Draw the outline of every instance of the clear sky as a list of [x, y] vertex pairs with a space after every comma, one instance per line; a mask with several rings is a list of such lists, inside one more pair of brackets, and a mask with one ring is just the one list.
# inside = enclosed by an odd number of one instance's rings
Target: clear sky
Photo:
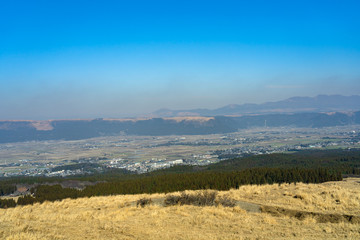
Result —
[[43, 119], [121, 117], [140, 115], [162, 108], [179, 109], [206, 108], [212, 109], [229, 104], [256, 103], [280, 100], [294, 96], [315, 96], [319, 94], [336, 94], [349, 95], [360, 94], [360, 1], [333, 0], [269, 1], [195, 1], [177, 0], [157, 1], [90, 1], [47, 1], [15, 1], [0, 1], [0, 119]]

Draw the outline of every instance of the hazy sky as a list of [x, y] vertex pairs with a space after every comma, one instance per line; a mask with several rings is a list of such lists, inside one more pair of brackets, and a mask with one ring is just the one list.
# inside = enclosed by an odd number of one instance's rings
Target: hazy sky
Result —
[[216, 108], [228, 104], [257, 103], [280, 100], [294, 96], [315, 96], [319, 94], [338, 94], [347, 95], [360, 94], [360, 1], [315, 1], [249, 1], [135, 1], [47, 1], [0, 1], [0, 119], [45, 119], [111, 117], [123, 117], [152, 112], [160, 108], [180, 109], [203, 108]]

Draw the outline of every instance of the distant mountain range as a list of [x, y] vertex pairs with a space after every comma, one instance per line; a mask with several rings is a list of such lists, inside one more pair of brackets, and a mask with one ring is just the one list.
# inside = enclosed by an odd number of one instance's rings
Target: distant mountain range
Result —
[[[70, 140], [83, 139], [102, 136], [114, 136], [122, 134], [137, 135], [150, 135], [154, 136], [165, 135], [187, 135], [204, 134], [227, 133], [253, 127], [279, 127], [283, 126], [292, 127], [322, 127], [339, 126], [355, 124], [360, 124], [360, 96], [352, 96], [348, 97], [336, 95], [332, 96], [326, 96], [322, 95], [314, 98], [300, 97], [291, 98], [283, 101], [258, 104], [230, 105], [219, 109], [212, 110], [166, 111], [159, 111], [157, 115], [168, 116], [178, 116], [176, 117], [162, 117], [139, 119], [99, 119], [77, 120], [64, 120], [30, 121], [6, 120], [0, 121], [0, 143], [40, 140], [55, 140], [59, 139]], [[179, 117], [187, 113], [201, 116], [193, 116]], [[211, 117], [204, 117], [206, 115]]]
[[105, 119], [83, 120], [64, 120], [42, 121], [0, 121], [0, 143], [40, 140], [59, 140], [57, 139], [72, 140], [83, 139], [102, 136], [114, 136], [122, 134], [159, 136], [162, 135], [193, 135], [223, 133], [234, 132], [243, 129], [254, 127], [279, 127], [283, 126], [294, 127], [320, 127], [339, 126], [355, 124], [360, 124], [360, 111], [349, 113], [306, 113], [284, 114], [251, 115], [235, 117], [224, 116], [208, 117], [157, 118], [133, 120], [131, 119]]
[[335, 95], [319, 95], [315, 97], [293, 97], [285, 100], [274, 102], [268, 102], [261, 104], [240, 104], [242, 105], [234, 104], [228, 105], [220, 108], [211, 110], [209, 109], [176, 110], [165, 109], [161, 109], [151, 114], [152, 117], [167, 117], [190, 116], [237, 116], [253, 114], [287, 113], [319, 112], [335, 112], [360, 111], [360, 96], [358, 95], [349, 96]]

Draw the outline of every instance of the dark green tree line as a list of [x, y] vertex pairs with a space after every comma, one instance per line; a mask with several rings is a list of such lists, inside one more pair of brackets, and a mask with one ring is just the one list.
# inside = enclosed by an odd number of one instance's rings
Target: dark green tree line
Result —
[[327, 181], [333, 181], [342, 180], [341, 172], [336, 172], [321, 168], [315, 169], [303, 169], [295, 168], [291, 169], [269, 168], [258, 168], [240, 171], [228, 172], [203, 172], [157, 175], [125, 180], [115, 180], [111, 182], [103, 182], [92, 186], [88, 186], [83, 190], [79, 190], [68, 188], [63, 188], [59, 185], [41, 185], [32, 191], [34, 196], [27, 196], [19, 197], [18, 204], [21, 205], [32, 204], [36, 202], [52, 201], [61, 200], [67, 198], [72, 198], [98, 196], [103, 196], [119, 194], [163, 193], [178, 191], [206, 189], [223, 190], [228, 190], [232, 188], [237, 188], [242, 185], [253, 184], [293, 183], [297, 182], [312, 183], [319, 183]]

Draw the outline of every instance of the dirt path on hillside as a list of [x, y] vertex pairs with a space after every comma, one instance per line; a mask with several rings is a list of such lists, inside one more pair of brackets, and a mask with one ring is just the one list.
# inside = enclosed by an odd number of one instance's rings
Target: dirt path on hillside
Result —
[[[269, 206], [253, 203], [242, 201], [236, 201], [235, 205], [243, 209], [248, 212], [253, 213], [265, 213], [270, 214], [277, 217], [284, 216], [292, 217], [301, 220], [303, 220], [309, 217], [314, 218], [317, 222], [322, 223], [326, 223], [328, 222], [333, 223], [346, 222], [356, 224], [360, 223], [360, 216], [339, 214], [330, 214], [324, 213], [295, 210], [274, 206]], [[151, 204], [157, 205], [163, 207], [167, 207], [164, 203], [165, 198], [155, 198], [151, 200]], [[136, 206], [138, 202], [131, 202], [129, 206]]]
[[292, 217], [296, 218], [300, 220], [303, 220], [308, 217], [313, 218], [318, 222], [321, 223], [325, 223], [330, 222], [332, 223], [347, 222], [351, 223], [356, 224], [360, 223], [360, 216], [349, 215], [339, 214], [328, 214], [324, 213], [312, 212], [303, 211], [287, 209], [279, 207], [271, 206], [261, 206], [260, 208], [261, 212], [268, 213], [274, 216], [285, 216]]

